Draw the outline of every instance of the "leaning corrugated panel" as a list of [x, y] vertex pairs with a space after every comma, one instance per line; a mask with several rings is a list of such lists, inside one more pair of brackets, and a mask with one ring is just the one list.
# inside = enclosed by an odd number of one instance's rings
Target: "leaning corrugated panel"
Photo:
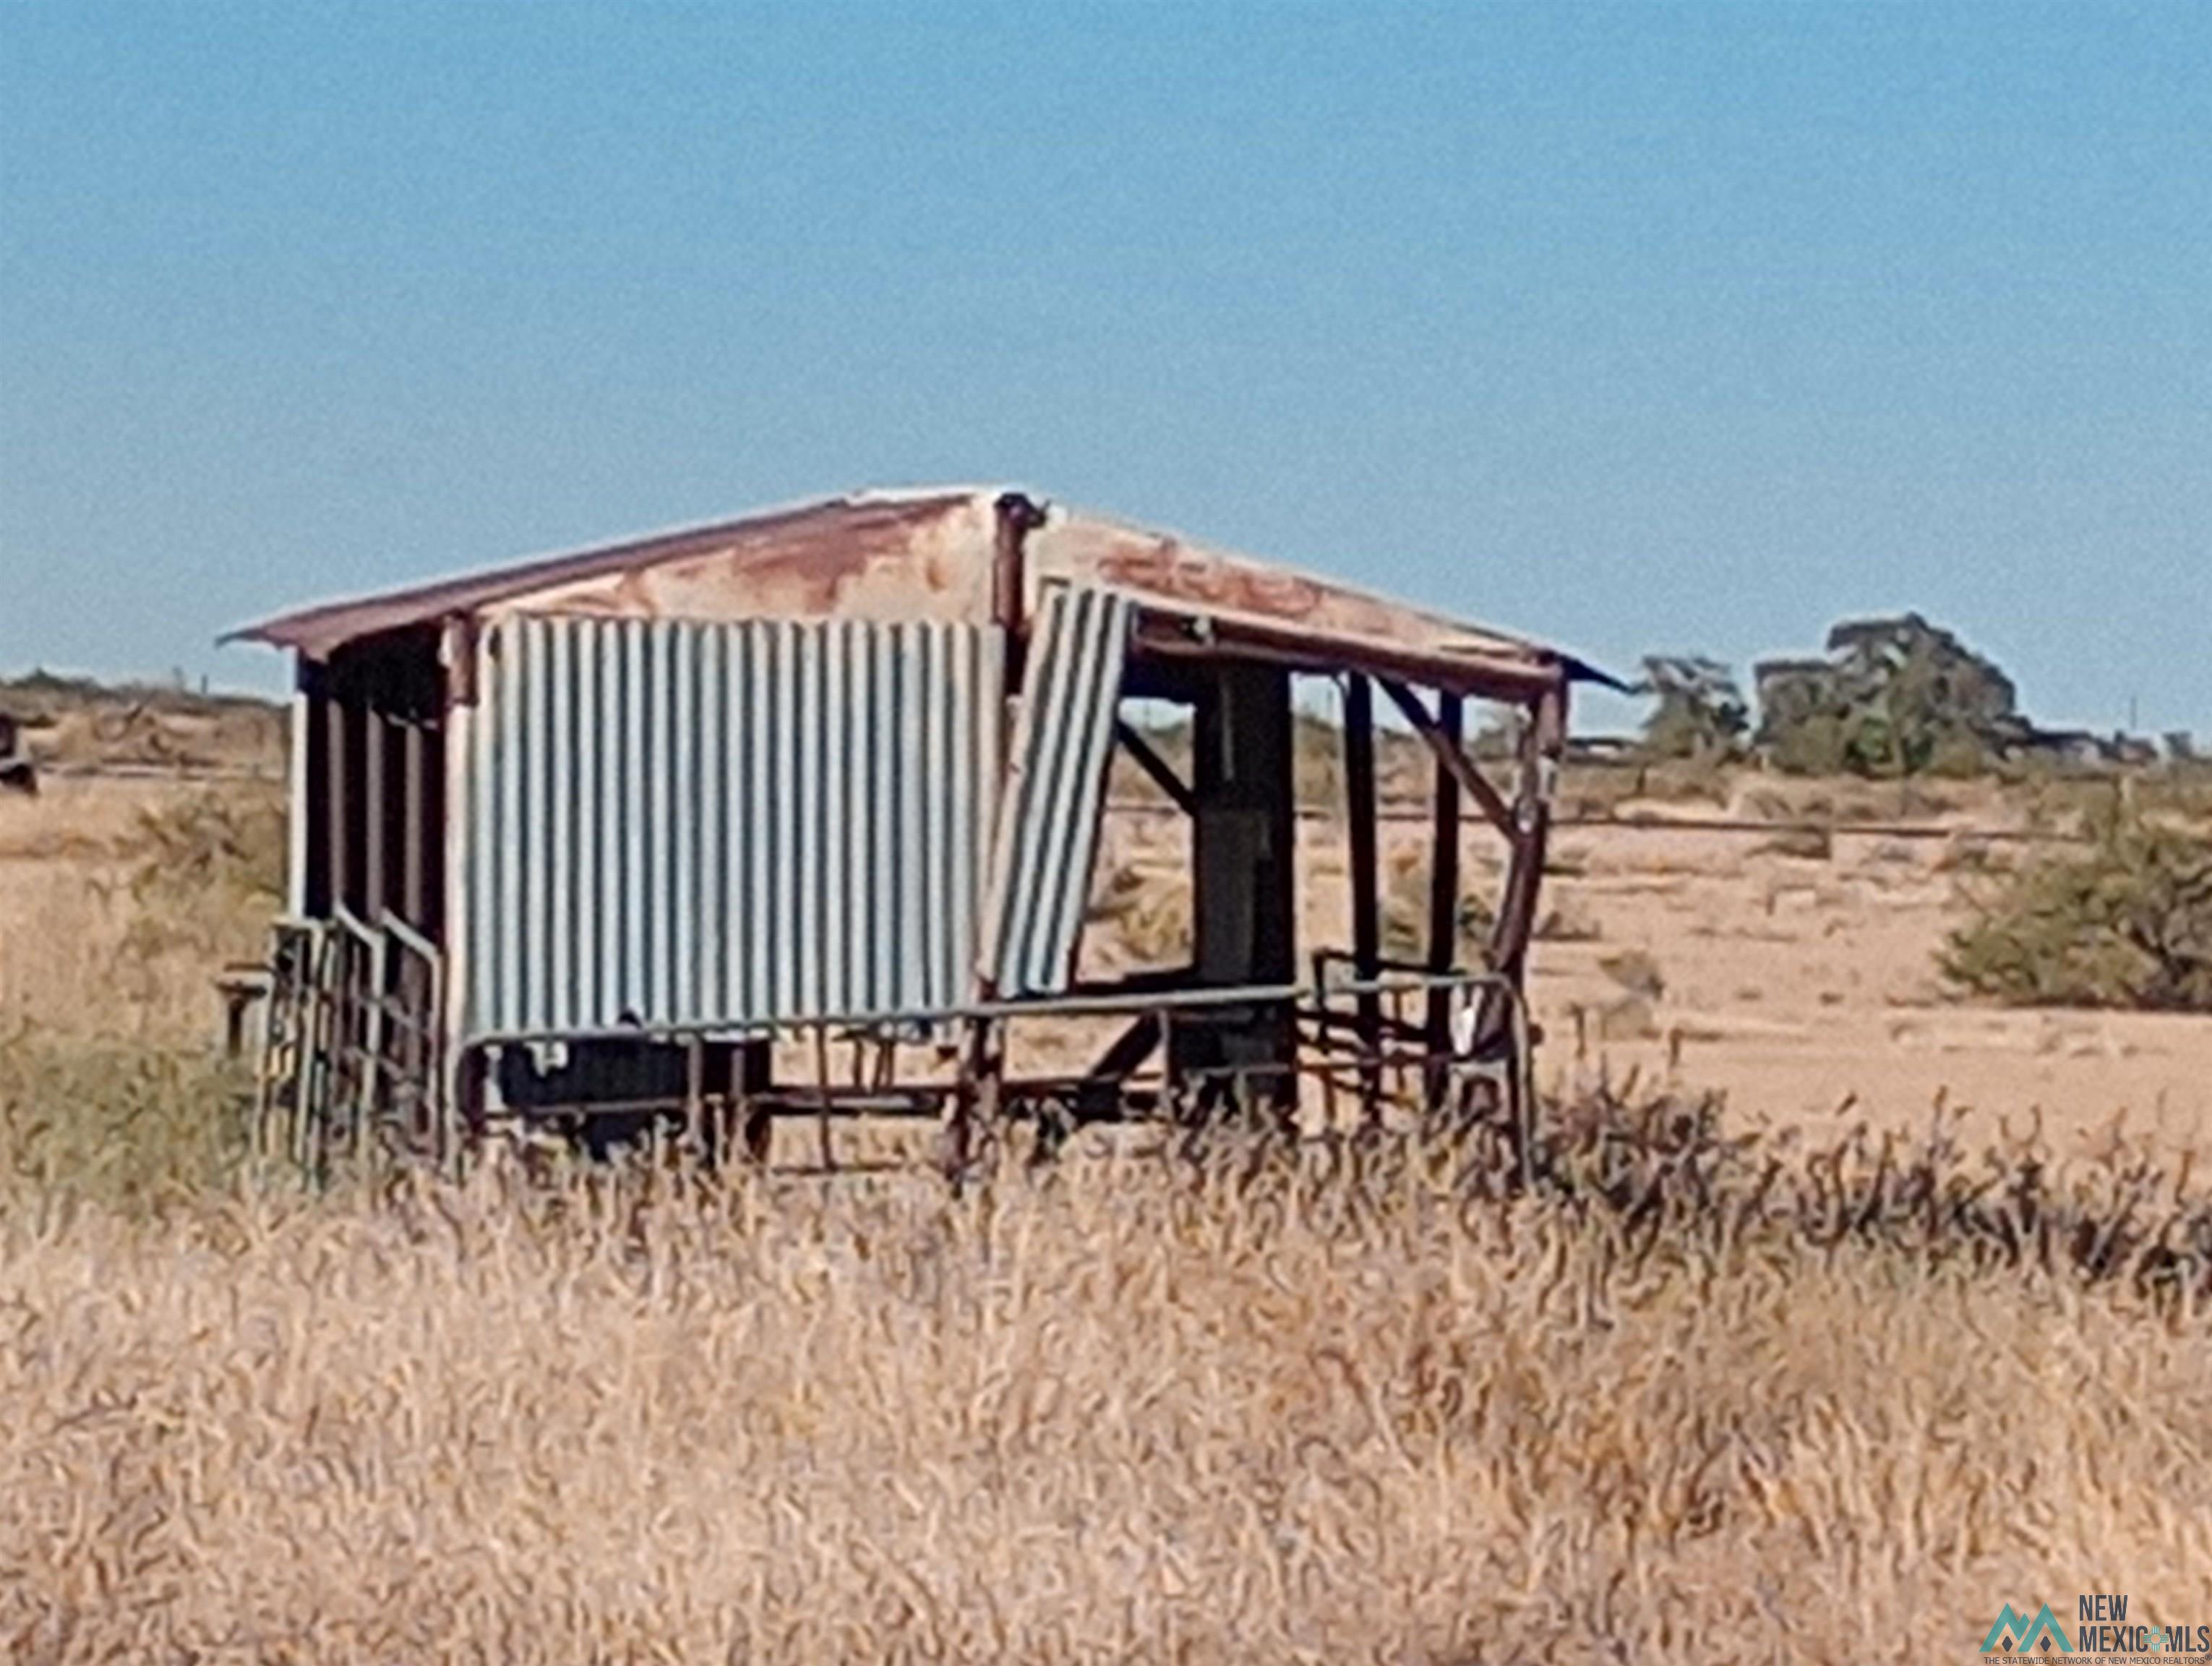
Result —
[[1048, 593], [1030, 644], [1006, 813], [998, 836], [993, 974], [999, 994], [1009, 996], [1061, 992], [1068, 987], [1088, 894], [1112, 736], [1132, 618], [1132, 604], [1117, 593], [1091, 587], [1069, 587]]

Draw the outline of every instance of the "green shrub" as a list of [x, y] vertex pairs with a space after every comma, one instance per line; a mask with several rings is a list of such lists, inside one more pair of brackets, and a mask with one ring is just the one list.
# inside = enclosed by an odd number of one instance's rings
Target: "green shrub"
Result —
[[1976, 918], [1952, 934], [1938, 961], [1944, 976], [1963, 989], [2014, 1004], [2212, 1012], [2212, 841], [2151, 820], [2129, 806], [2113, 806], [2093, 818], [2094, 844], [2085, 852], [2045, 860], [2004, 876], [1976, 901]]
[[227, 1066], [204, 1052], [137, 1045], [120, 1039], [65, 1043], [17, 1030], [0, 1032], [0, 1200], [41, 1197], [94, 1201], [134, 1211], [150, 1210], [222, 1185], [246, 1149], [249, 1083], [241, 1067]]
[[282, 900], [287, 833], [283, 803], [272, 792], [228, 793], [210, 790], [142, 814], [125, 846], [132, 897], [138, 906], [129, 946], [143, 955], [188, 946], [216, 958], [250, 951]]

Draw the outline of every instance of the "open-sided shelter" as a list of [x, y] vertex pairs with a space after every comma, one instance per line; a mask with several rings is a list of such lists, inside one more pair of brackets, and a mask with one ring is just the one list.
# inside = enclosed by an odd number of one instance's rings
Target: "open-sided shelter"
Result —
[[[1511, 1067], [1522, 1047], [1519, 999], [1571, 684], [1592, 673], [1565, 654], [1322, 579], [1008, 491], [953, 489], [852, 495], [281, 616], [238, 633], [296, 656], [289, 915], [276, 943], [264, 1091], [300, 1140], [391, 1138], [451, 1146], [507, 1114], [583, 1116], [675, 1105], [690, 1127], [742, 1125], [757, 1148], [775, 1113], [851, 1106], [942, 1115], [963, 1139], [979, 1115], [1117, 1116], [1192, 1104], [1194, 1084], [1286, 1105], [1301, 1071], [1345, 1080], [1372, 1110], [1388, 1092], [1390, 1048], [1417, 1046], [1422, 1094], [1439, 1098], [1454, 1067]], [[1104, 988], [1074, 981], [1110, 754], [1124, 746], [1190, 818], [1194, 941], [1190, 965]], [[1352, 939], [1340, 964], [1299, 960], [1291, 678], [1303, 673], [1341, 684]], [[1415, 966], [1386, 966], [1379, 945], [1374, 712], [1377, 691], [1435, 753], [1430, 951]], [[1025, 1084], [1006, 1077], [1003, 1031], [1027, 1013], [1122, 1013], [1122, 1037], [1075, 1079]], [[1495, 823], [1510, 852], [1484, 964], [1458, 964], [1462, 806]], [[776, 1079], [777, 1043], [830, 1033], [880, 1042], [884, 1063], [865, 1084]], [[1517, 710], [1512, 778], [1492, 783], [1462, 745], [1469, 698]], [[1187, 779], [1123, 715], [1131, 700], [1187, 708], [1194, 741]], [[951, 1080], [901, 1084], [897, 1046], [927, 1035], [959, 1056]]]

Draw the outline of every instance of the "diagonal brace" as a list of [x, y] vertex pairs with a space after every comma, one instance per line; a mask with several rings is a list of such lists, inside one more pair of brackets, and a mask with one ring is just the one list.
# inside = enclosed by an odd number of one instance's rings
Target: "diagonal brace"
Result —
[[1442, 731], [1434, 717], [1404, 684], [1388, 678], [1377, 678], [1380, 686], [1464, 791], [1474, 800], [1487, 818], [1510, 839], [1518, 833], [1513, 814], [1503, 796], [1479, 771], [1459, 745]]
[[1117, 717], [1113, 728], [1116, 739], [1144, 771], [1186, 815], [1194, 814], [1195, 799], [1192, 790], [1133, 726]]

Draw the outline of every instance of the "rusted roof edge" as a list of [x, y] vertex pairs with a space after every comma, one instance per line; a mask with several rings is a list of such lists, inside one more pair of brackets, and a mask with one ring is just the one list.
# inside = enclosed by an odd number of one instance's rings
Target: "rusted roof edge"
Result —
[[[865, 489], [792, 502], [732, 517], [624, 536], [613, 544], [584, 545], [411, 585], [310, 605], [224, 631], [216, 642], [259, 641], [319, 656], [348, 640], [475, 611], [544, 587], [621, 572], [629, 566], [678, 559], [734, 537], [753, 535], [827, 512], [895, 504], [957, 503], [994, 494], [998, 488], [955, 487]], [[363, 629], [345, 629], [348, 620], [362, 623]]]

